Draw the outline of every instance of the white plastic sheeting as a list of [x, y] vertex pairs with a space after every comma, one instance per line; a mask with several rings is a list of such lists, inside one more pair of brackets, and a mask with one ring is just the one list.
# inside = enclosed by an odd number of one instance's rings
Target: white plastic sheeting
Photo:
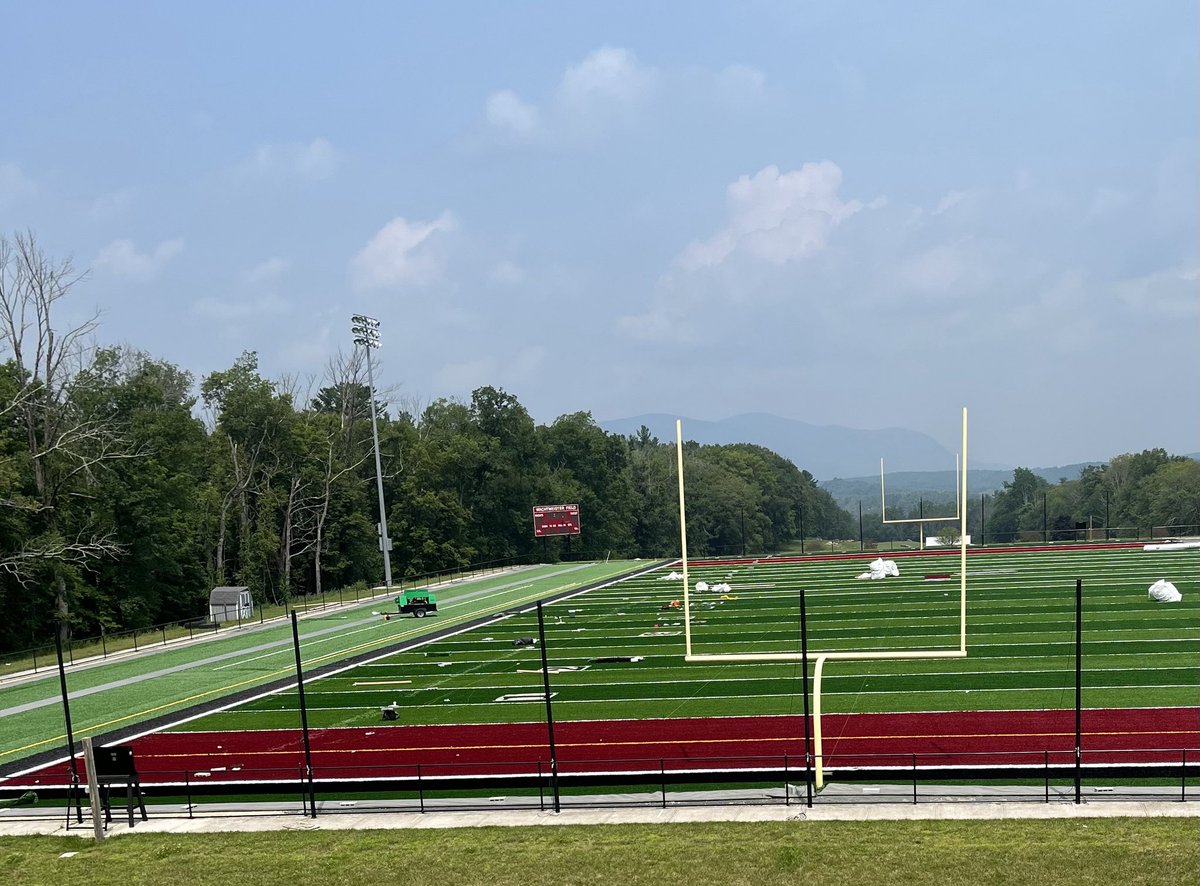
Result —
[[708, 583], [703, 581], [698, 581], [695, 586], [695, 590], [699, 592], [708, 591], [709, 587]]
[[1169, 603], [1182, 601], [1182, 595], [1173, 584], [1164, 579], [1160, 579], [1150, 586], [1148, 593], [1149, 598], [1158, 602], [1164, 602]]
[[732, 591], [731, 585], [727, 583], [719, 583], [713, 585], [711, 589], [713, 592], [725, 594]]
[[673, 571], [667, 575], [662, 577], [660, 580], [670, 580], [675, 581], [682, 580], [683, 576], [681, 575], [683, 574]]
[[879, 558], [869, 563], [869, 570], [857, 576], [858, 580], [873, 580], [899, 576], [899, 570], [895, 561]]

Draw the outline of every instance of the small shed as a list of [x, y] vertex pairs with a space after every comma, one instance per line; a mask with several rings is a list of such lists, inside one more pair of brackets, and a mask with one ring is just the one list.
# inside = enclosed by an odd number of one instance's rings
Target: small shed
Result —
[[253, 601], [248, 587], [238, 586], [214, 587], [210, 593], [209, 614], [209, 620], [213, 622], [245, 621], [251, 619], [254, 613]]

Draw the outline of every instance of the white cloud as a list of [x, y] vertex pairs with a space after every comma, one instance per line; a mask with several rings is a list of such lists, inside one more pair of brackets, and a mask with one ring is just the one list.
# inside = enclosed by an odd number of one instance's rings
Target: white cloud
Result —
[[746, 65], [736, 64], [727, 67], [716, 74], [714, 90], [717, 99], [726, 104], [735, 106], [759, 101], [765, 96], [766, 76], [761, 70]]
[[32, 196], [37, 190], [35, 182], [26, 175], [18, 164], [14, 162], [2, 162], [0, 166], [0, 207], [12, 205], [25, 198]]
[[[779, 299], [808, 272], [809, 260], [826, 249], [834, 229], [865, 208], [859, 200], [843, 200], [839, 194], [842, 178], [841, 168], [828, 160], [783, 173], [772, 164], [752, 176], [743, 176], [726, 187], [728, 212], [725, 226], [709, 238], [690, 243], [675, 260], [674, 267], [661, 277], [644, 312], [617, 318], [616, 327], [623, 336], [637, 340], [690, 345], [704, 340], [711, 330], [698, 328], [706, 317], [714, 317], [734, 305], [740, 312], [752, 304]], [[788, 285], [781, 284], [783, 266], [795, 266]], [[880, 209], [887, 205], [886, 198], [878, 198], [871, 203]]]
[[952, 190], [943, 196], [931, 214], [935, 216], [941, 215], [963, 202], [968, 196], [968, 192], [961, 190]]
[[567, 68], [558, 89], [558, 100], [565, 106], [578, 112], [588, 113], [599, 103], [629, 104], [644, 99], [652, 87], [657, 75], [655, 70], [641, 65], [632, 51], [622, 48], [605, 46], [592, 52], [578, 64]]
[[552, 144], [564, 139], [585, 139], [632, 122], [653, 107], [665, 111], [685, 106], [720, 113], [761, 103], [766, 95], [766, 74], [759, 69], [743, 64], [733, 64], [719, 70], [681, 67], [662, 69], [642, 63], [631, 49], [604, 45], [565, 69], [558, 82], [540, 102], [525, 99], [508, 89], [495, 92], [486, 100], [485, 115], [489, 124], [510, 139], [529, 143]]
[[524, 282], [526, 278], [525, 272], [520, 267], [510, 260], [503, 260], [494, 267], [490, 274], [490, 279], [494, 282], [507, 285], [516, 285]]
[[128, 189], [123, 189], [101, 195], [93, 201], [89, 214], [93, 221], [101, 222], [114, 220], [124, 215], [132, 203], [133, 193]]
[[351, 260], [351, 271], [355, 286], [360, 289], [366, 289], [407, 284], [421, 285], [431, 282], [440, 275], [442, 263], [436, 248], [437, 235], [447, 233], [456, 229], [456, 219], [447, 211], [431, 222], [410, 222], [401, 217], [395, 218], [384, 226]]
[[1182, 318], [1196, 318], [1200, 313], [1200, 265], [1157, 272], [1143, 277], [1121, 281], [1114, 285], [1117, 296], [1129, 307], [1136, 311], [1154, 315]]
[[519, 139], [529, 139], [538, 134], [541, 129], [541, 115], [536, 106], [524, 102], [512, 91], [504, 90], [495, 93], [488, 99], [486, 110], [488, 122], [495, 127], [506, 132]]
[[465, 394], [483, 385], [495, 383], [497, 365], [495, 359], [488, 357], [483, 357], [470, 361], [445, 364], [433, 374], [432, 381], [435, 389], [448, 391], [458, 394]]
[[213, 298], [201, 298], [192, 305], [192, 312], [198, 316], [223, 322], [239, 321], [255, 317], [278, 317], [290, 313], [290, 305], [286, 300], [275, 294], [268, 294], [258, 298], [250, 299], [239, 299], [235, 301], [225, 301]]
[[464, 396], [482, 385], [498, 385], [509, 388], [539, 377], [544, 365], [547, 353], [545, 348], [539, 345], [531, 345], [520, 349], [514, 354], [505, 356], [502, 360], [492, 356], [481, 356], [473, 360], [445, 364], [433, 374], [432, 382], [435, 389], [449, 392], [454, 395]]
[[277, 279], [289, 270], [291, 266], [290, 261], [277, 257], [271, 257], [242, 274], [242, 279], [248, 283], [263, 283]]
[[894, 275], [901, 288], [920, 293], [933, 294], [946, 294], [973, 291], [990, 282], [991, 277], [983, 257], [973, 244], [964, 239], [954, 243], [942, 244], [902, 261], [896, 269]]
[[1127, 191], [1109, 187], [1100, 187], [1093, 194], [1088, 215], [1090, 219], [1099, 219], [1118, 216], [1134, 203], [1134, 195]]
[[101, 249], [94, 263], [97, 268], [108, 271], [114, 275], [142, 282], [148, 281], [158, 276], [169, 262], [183, 251], [184, 241], [178, 238], [162, 242], [149, 253], [139, 253], [131, 240], [125, 239], [115, 240]]
[[240, 166], [245, 173], [272, 178], [299, 178], [313, 181], [327, 179], [335, 173], [339, 162], [339, 156], [331, 144], [323, 138], [315, 138], [311, 142], [273, 143], [263, 144]]
[[519, 350], [508, 363], [505, 369], [506, 380], [510, 383], [527, 380], [536, 377], [544, 364], [546, 355], [546, 349], [539, 345], [532, 345]]
[[833, 229], [863, 208], [858, 200], [843, 201], [838, 194], [842, 178], [841, 169], [833, 162], [805, 163], [799, 170], [783, 173], [774, 165], [766, 167], [752, 177], [743, 176], [727, 188], [728, 225], [710, 239], [690, 244], [679, 259], [680, 266], [687, 270], [697, 270], [718, 265], [737, 252], [774, 264], [779, 264], [803, 258], [823, 249]]

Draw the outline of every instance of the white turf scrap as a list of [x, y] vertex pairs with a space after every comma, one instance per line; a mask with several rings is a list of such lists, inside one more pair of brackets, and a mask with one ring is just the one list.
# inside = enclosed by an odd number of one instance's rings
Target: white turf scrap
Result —
[[1170, 551], [1194, 549], [1200, 548], [1200, 541], [1178, 541], [1176, 542], [1170, 542], [1147, 544], [1143, 547], [1143, 551]]
[[1149, 598], [1158, 602], [1171, 603], [1182, 601], [1182, 595], [1173, 584], [1164, 579], [1160, 579], [1150, 586], [1148, 593]]
[[892, 560], [886, 560], [878, 558], [869, 564], [869, 570], [857, 576], [858, 580], [872, 580], [883, 579], [889, 577], [899, 577], [899, 570], [897, 564]]

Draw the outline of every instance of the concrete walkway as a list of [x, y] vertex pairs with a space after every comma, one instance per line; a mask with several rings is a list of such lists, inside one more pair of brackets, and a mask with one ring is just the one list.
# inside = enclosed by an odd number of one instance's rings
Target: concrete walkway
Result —
[[[589, 804], [646, 804], [605, 808], [564, 808], [560, 813], [532, 808], [504, 809], [503, 804], [511, 798], [495, 797], [496, 807], [467, 811], [429, 806], [424, 813], [411, 810], [411, 803], [318, 801], [318, 818], [307, 817], [299, 804], [209, 803], [196, 818], [187, 818], [188, 808], [181, 805], [148, 807], [149, 818], [131, 828], [116, 796], [107, 836], [148, 833], [206, 833], [299, 830], [418, 829], [628, 824], [683, 824], [707, 822], [1077, 819], [1112, 817], [1150, 817], [1191, 819], [1183, 826], [1194, 827], [1200, 840], [1200, 801], [1170, 801], [1148, 790], [1124, 789], [1118, 800], [1085, 795], [1083, 803], [1076, 805], [1071, 794], [1052, 795], [1050, 803], [1031, 801], [1027, 789], [960, 787], [943, 790], [936, 799], [915, 804], [890, 795], [896, 786], [841, 786], [840, 790], [822, 792], [811, 808], [805, 808], [803, 792], [792, 791], [790, 805], [784, 805], [782, 794], [754, 796], [722, 791], [690, 798], [707, 805], [652, 806], [647, 794], [587, 797]], [[85, 806], [83, 824], [66, 824], [66, 807], [0, 809], [0, 835], [46, 835], [94, 838], [90, 812]], [[355, 812], [356, 804], [370, 808]]]

